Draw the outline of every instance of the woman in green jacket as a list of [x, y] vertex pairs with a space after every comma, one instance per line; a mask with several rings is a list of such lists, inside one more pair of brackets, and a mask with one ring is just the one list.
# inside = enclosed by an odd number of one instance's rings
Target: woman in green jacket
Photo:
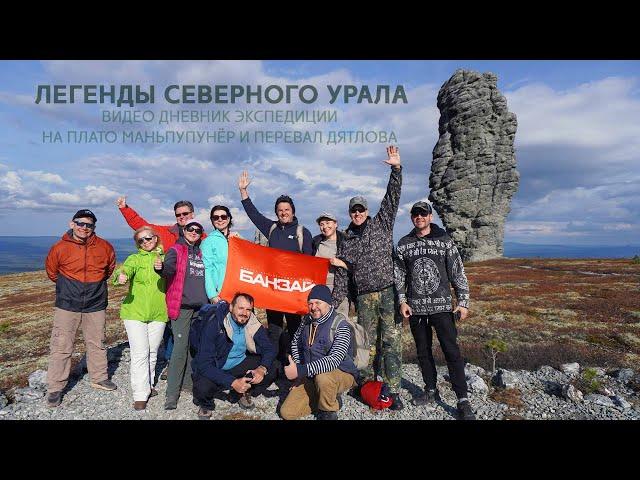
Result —
[[129, 280], [129, 291], [121, 306], [120, 316], [124, 323], [130, 346], [130, 374], [135, 410], [144, 410], [150, 396], [157, 394], [153, 388], [153, 383], [158, 350], [168, 318], [165, 297], [166, 288], [164, 278], [154, 271], [155, 258], [163, 258], [163, 250], [156, 232], [150, 226], [144, 226], [136, 230], [133, 237], [138, 247], [138, 253], [132, 254], [127, 258], [113, 281], [115, 285], [123, 285]]

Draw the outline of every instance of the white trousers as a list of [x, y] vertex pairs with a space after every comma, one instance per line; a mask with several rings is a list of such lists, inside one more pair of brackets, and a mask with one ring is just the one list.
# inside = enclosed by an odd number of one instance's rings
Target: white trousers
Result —
[[151, 392], [152, 384], [155, 374], [155, 369], [158, 351], [166, 324], [159, 321], [144, 322], [136, 320], [124, 320], [124, 323], [130, 346], [130, 375], [133, 397], [134, 401], [147, 401]]

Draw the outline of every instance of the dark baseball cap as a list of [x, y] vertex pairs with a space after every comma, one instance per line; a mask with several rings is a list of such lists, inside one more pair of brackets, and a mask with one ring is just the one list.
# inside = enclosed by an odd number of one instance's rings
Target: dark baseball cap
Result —
[[351, 197], [349, 204], [349, 210], [351, 210], [354, 206], [359, 205], [363, 206], [367, 211], [368, 209], [368, 204], [366, 199], [362, 196], [356, 196], [352, 198]]
[[427, 214], [431, 214], [433, 210], [432, 211], [432, 206], [427, 202], [422, 201], [418, 201], [413, 205], [411, 209], [411, 213], [412, 215], [419, 212], [426, 212]]
[[81, 209], [76, 212], [71, 220], [75, 220], [77, 218], [92, 218], [94, 222], [98, 222], [96, 217], [92, 211], [88, 209]]

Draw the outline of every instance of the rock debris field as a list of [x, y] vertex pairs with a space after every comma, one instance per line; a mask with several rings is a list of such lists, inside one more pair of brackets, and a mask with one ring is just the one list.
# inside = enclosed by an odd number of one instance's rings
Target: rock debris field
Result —
[[[467, 363], [466, 374], [470, 392], [469, 398], [479, 420], [542, 420], [546, 419], [567, 420], [640, 420], [640, 375], [632, 369], [605, 370], [601, 368], [586, 368], [574, 363], [560, 366], [560, 370], [545, 365], [532, 372], [499, 370], [493, 375], [479, 367]], [[0, 396], [0, 420], [98, 420], [197, 420], [197, 407], [193, 404], [191, 392], [182, 392], [177, 410], [165, 411], [163, 407], [166, 382], [158, 379], [156, 387], [160, 395], [150, 398], [146, 411], [133, 410], [129, 374], [129, 343], [120, 343], [108, 349], [109, 374], [119, 388], [113, 392], [91, 389], [83, 359], [73, 370], [61, 404], [57, 409], [46, 406], [46, 371], [39, 370], [30, 374], [28, 387], [12, 388]], [[343, 394], [343, 406], [338, 415], [340, 420], [456, 420], [456, 398], [449, 384], [446, 366], [438, 366], [438, 386], [442, 401], [428, 406], [414, 406], [410, 400], [422, 391], [423, 381], [417, 364], [405, 364], [403, 368], [402, 388], [399, 393], [406, 407], [399, 411], [373, 411], [350, 393]], [[211, 420], [279, 420], [277, 409], [286, 396], [286, 385], [279, 381], [268, 389], [267, 395], [254, 398], [255, 409], [245, 411], [236, 403], [231, 403], [224, 394], [215, 400], [216, 406]], [[302, 420], [316, 418], [311, 414]], [[157, 372], [164, 366], [160, 362]]]

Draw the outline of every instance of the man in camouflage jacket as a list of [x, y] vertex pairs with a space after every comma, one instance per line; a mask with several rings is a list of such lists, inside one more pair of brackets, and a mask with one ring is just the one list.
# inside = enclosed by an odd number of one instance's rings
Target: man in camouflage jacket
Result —
[[356, 295], [355, 301], [358, 313], [358, 321], [367, 331], [371, 343], [369, 365], [361, 374], [362, 381], [375, 380], [377, 373], [381, 373], [383, 379], [389, 386], [394, 400], [391, 408], [397, 410], [403, 407], [398, 394], [401, 378], [401, 342], [402, 324], [397, 324], [394, 318], [402, 318], [396, 315], [393, 270], [393, 228], [401, 194], [402, 172], [400, 157], [397, 147], [392, 146], [387, 148], [388, 159], [383, 162], [391, 166], [391, 172], [386, 192], [378, 212], [372, 219], [369, 215], [368, 203], [363, 196], [352, 197], [349, 204], [350, 225], [345, 232], [345, 237], [336, 256], [347, 264], [349, 272], [341, 268], [336, 273], [333, 294], [333, 305], [337, 308], [348, 293], [350, 280]]

